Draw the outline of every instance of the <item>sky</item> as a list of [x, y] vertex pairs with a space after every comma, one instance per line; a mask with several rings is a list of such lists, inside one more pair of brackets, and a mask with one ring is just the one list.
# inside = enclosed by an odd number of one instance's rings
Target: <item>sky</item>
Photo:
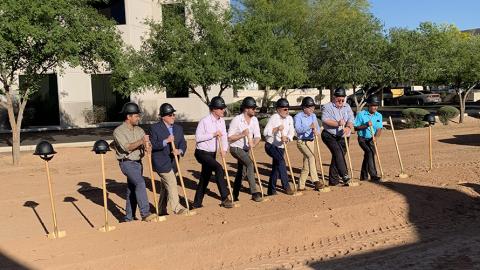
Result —
[[[422, 22], [429, 21], [437, 23], [447, 23], [456, 25], [460, 30], [464, 30], [476, 28], [480, 28], [480, 0], [369, 0], [371, 4], [371, 12], [382, 21], [386, 29], [393, 27], [405, 27], [411, 29], [415, 29]], [[233, 5], [237, 4], [239, 0], [229, 0]]]
[[415, 29], [421, 22], [428, 21], [439, 23], [447, 23], [456, 25], [461, 30], [465, 30], [475, 28], [480, 28], [480, 0], [370, 0], [371, 8], [371, 12], [384, 23], [386, 29], [393, 27], [405, 27], [411, 29]]

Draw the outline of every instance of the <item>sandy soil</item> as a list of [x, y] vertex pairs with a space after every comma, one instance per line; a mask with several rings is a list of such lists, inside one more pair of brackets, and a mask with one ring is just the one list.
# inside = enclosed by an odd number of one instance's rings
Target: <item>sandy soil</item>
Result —
[[[241, 207], [230, 209], [219, 208], [216, 184], [210, 183], [203, 209], [198, 209], [196, 216], [167, 216], [167, 221], [158, 223], [133, 222], [119, 223], [124, 213], [125, 181], [112, 152], [106, 156], [106, 173], [109, 195], [109, 217], [116, 230], [106, 233], [97, 230], [103, 223], [100, 158], [85, 148], [58, 149], [58, 153], [50, 164], [59, 229], [68, 232], [64, 239], [50, 240], [45, 237], [46, 231], [52, 232], [50, 205], [44, 163], [30, 152], [22, 153], [22, 165], [12, 168], [9, 154], [0, 155], [1, 176], [0, 219], [0, 268], [9, 269], [292, 269], [480, 269], [480, 203], [480, 120], [468, 118], [465, 124], [433, 127], [434, 169], [428, 173], [427, 129], [396, 131], [406, 170], [412, 177], [405, 179], [395, 177], [400, 171], [391, 131], [386, 130], [378, 143], [387, 183], [362, 182], [359, 187], [334, 187], [330, 193], [318, 193], [309, 188], [303, 195], [294, 197], [280, 194], [263, 203], [253, 203], [246, 188], [240, 195]], [[192, 154], [194, 143], [189, 141], [189, 154], [182, 162], [188, 198], [192, 200], [198, 177], [199, 167]], [[362, 153], [355, 136], [350, 144], [355, 177], [359, 177]], [[263, 181], [267, 181], [270, 161], [261, 146], [255, 151]], [[293, 142], [289, 147], [296, 178], [301, 168], [301, 157]], [[326, 173], [330, 162], [329, 153], [322, 143], [322, 152]], [[236, 170], [233, 158], [228, 157], [231, 180]]]

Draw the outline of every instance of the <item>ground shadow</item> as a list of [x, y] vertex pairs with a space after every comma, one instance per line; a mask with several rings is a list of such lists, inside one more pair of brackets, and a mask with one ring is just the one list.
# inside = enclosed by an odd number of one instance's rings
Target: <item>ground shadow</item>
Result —
[[1, 252], [0, 253], [0, 269], [19, 270], [26, 270], [31, 269], [25, 266], [11, 258]]
[[[218, 200], [221, 200], [221, 196], [216, 193], [212, 191], [207, 187], [205, 195], [209, 196]], [[188, 172], [192, 174], [192, 176], [196, 179], [200, 179], [200, 172], [199, 172], [195, 170], [187, 170]], [[184, 180], [188, 180], [185, 183], [188, 181], [192, 183], [195, 183], [195, 186], [193, 190], [196, 190], [197, 186], [198, 186], [198, 182], [195, 181], [184, 177]], [[209, 182], [209, 186], [213, 184], [213, 185], [217, 185], [214, 179], [214, 174], [216, 173], [213, 173], [211, 178]]]
[[[114, 194], [121, 198], [124, 201], [126, 201], [126, 196], [127, 184], [122, 182], [117, 182], [116, 180], [112, 179], [106, 179], [106, 183], [107, 189], [110, 194]], [[145, 180], [146, 188], [149, 188], [151, 191], [151, 183], [150, 178], [144, 176]], [[117, 209], [121, 209], [123, 212], [127, 211], [123, 207], [118, 205], [113, 202], [112, 203]], [[149, 203], [150, 212], [154, 210], [154, 205], [150, 202]], [[147, 197], [149, 200], [152, 198], [150, 198], [147, 193]], [[109, 204], [110, 206], [110, 201]]]
[[25, 207], [31, 208], [35, 215], [37, 219], [41, 225], [46, 235], [47, 234], [48, 236], [49, 232], [45, 224], [38, 213], [35, 208], [39, 205], [37, 202], [33, 201], [27, 201], [22, 205]]
[[94, 228], [94, 225], [92, 223], [79, 207], [77, 206], [75, 202], [78, 201], [77, 199], [73, 197], [67, 197], [69, 196], [65, 197], [63, 201], [66, 202], [70, 202], [79, 213], [85, 220], [90, 226], [90, 227]]
[[[437, 187], [425, 186], [395, 182], [377, 183], [389, 190], [403, 195], [408, 203], [408, 221], [415, 226], [419, 240], [414, 243], [352, 256], [326, 261], [317, 261], [307, 264], [314, 269], [408, 269], [414, 267], [420, 270], [418, 263], [427, 263], [427, 267], [422, 269], [478, 269], [478, 264], [474, 264], [475, 257], [471, 255], [473, 251], [466, 247], [456, 251], [453, 255], [441, 253], [427, 258], [429, 261], [424, 262], [421, 256], [434, 246], [441, 237], [450, 236], [467, 231], [478, 230], [479, 201], [475, 198], [456, 190]], [[478, 192], [480, 189], [480, 185], [470, 183], [464, 185]], [[417, 256], [415, 261], [410, 260], [412, 256]], [[448, 241], [444, 240], [444, 245], [449, 245]]]
[[480, 146], [480, 134], [466, 134], [464, 135], [454, 135], [454, 138], [444, 139], [440, 139], [439, 142], [451, 144], [461, 145], [474, 146]]
[[[77, 184], [81, 187], [76, 191], [87, 199], [100, 206], [104, 207], [103, 197], [103, 193], [102, 189], [93, 186], [87, 182], [82, 181]], [[107, 195], [107, 208], [116, 219], [120, 222], [124, 222], [125, 213], [121, 212], [117, 204], [110, 199], [108, 195], [112, 191], [107, 188], [108, 192]]]

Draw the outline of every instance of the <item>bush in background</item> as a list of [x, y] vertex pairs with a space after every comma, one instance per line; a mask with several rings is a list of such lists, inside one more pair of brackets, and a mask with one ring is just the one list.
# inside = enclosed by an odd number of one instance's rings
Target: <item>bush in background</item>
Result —
[[460, 112], [458, 109], [452, 106], [443, 106], [437, 110], [437, 114], [439, 117], [440, 122], [445, 125], [448, 125], [449, 121], [459, 116]]
[[429, 111], [425, 110], [426, 109], [414, 108], [408, 108], [403, 110], [402, 109], [402, 114], [405, 118], [406, 122], [406, 127], [409, 128], [415, 128], [424, 127], [425, 125], [423, 119], [425, 115], [429, 114]]
[[106, 120], [106, 108], [103, 106], [99, 106], [95, 105], [90, 109], [85, 109], [83, 112], [83, 116], [85, 117], [85, 121], [89, 124], [95, 124], [103, 122]]
[[236, 115], [240, 113], [240, 110], [241, 104], [243, 100], [239, 100], [239, 101], [233, 103], [227, 104], [227, 110], [228, 116], [232, 116]]

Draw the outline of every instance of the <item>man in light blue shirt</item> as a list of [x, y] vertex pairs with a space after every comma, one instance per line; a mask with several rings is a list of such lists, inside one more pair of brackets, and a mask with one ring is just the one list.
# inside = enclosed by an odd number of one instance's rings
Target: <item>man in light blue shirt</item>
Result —
[[305, 190], [305, 183], [308, 176], [310, 174], [312, 182], [314, 183], [316, 191], [324, 188], [323, 184], [319, 181], [316, 167], [314, 137], [319, 135], [320, 129], [316, 115], [314, 113], [315, 103], [312, 97], [304, 97], [301, 104], [303, 110], [295, 115], [294, 120], [294, 124], [297, 135], [297, 147], [303, 155], [303, 167], [300, 176], [298, 186], [298, 190], [301, 191]]
[[355, 128], [358, 132], [358, 141], [360, 146], [364, 152], [364, 157], [361, 170], [360, 180], [368, 180], [368, 176], [370, 175], [372, 181], [379, 181], [382, 179], [378, 176], [375, 164], [375, 153], [374, 140], [380, 136], [383, 125], [382, 115], [378, 112], [379, 98], [376, 96], [372, 96], [367, 101], [368, 110], [363, 110], [357, 114], [355, 121]]

